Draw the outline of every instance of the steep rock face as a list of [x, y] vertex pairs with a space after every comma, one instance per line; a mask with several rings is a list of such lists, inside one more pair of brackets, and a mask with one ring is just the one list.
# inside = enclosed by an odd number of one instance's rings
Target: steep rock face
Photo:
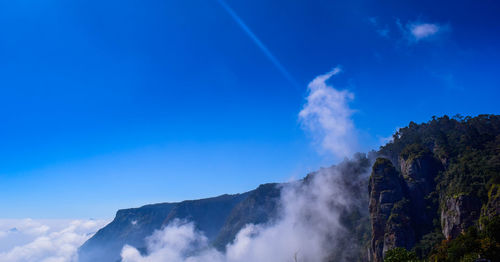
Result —
[[410, 203], [405, 197], [403, 199], [395, 203], [391, 211], [391, 213], [387, 221], [385, 229], [383, 252], [384, 256], [387, 251], [397, 247], [403, 247], [409, 250], [415, 243], [415, 233], [412, 221], [410, 215]]
[[467, 228], [475, 224], [478, 219], [480, 215], [481, 205], [481, 201], [477, 197], [468, 195], [459, 195], [461, 196], [451, 197], [445, 200], [445, 204], [441, 211], [441, 222], [443, 235], [448, 239], [456, 238], [460, 233], [464, 232]]
[[[404, 186], [397, 171], [389, 160], [382, 158], [378, 158], [373, 166], [369, 182], [369, 196], [370, 194], [369, 205], [370, 218], [372, 229], [371, 250], [373, 261], [383, 261], [384, 250], [387, 250], [386, 245], [405, 245], [405, 240], [400, 237], [407, 232], [407, 228], [402, 228], [395, 225], [395, 217], [391, 218], [392, 210], [397, 202], [402, 201], [404, 197]], [[402, 216], [406, 216], [406, 214], [399, 214]], [[392, 218], [389, 224], [387, 221]], [[400, 211], [398, 207], [396, 212]]]
[[[473, 118], [469, 117], [463, 118], [459, 116], [452, 118], [445, 116], [438, 118], [434, 117], [431, 121], [421, 124], [410, 122], [409, 126], [400, 129], [395, 133], [391, 142], [381, 147], [377, 154], [385, 157], [388, 161], [378, 161], [373, 168], [370, 189], [370, 215], [373, 230], [371, 252], [372, 261], [380, 261], [386, 251], [394, 247], [403, 247], [414, 252], [420, 258], [428, 258], [432, 256], [443, 258], [448, 258], [447, 244], [454, 240], [443, 242], [444, 238], [464, 241], [456, 237], [473, 225], [482, 230], [491, 230], [490, 221], [497, 221], [500, 210], [500, 139], [500, 115], [480, 115]], [[399, 196], [394, 188], [395, 173], [399, 175], [403, 195]], [[463, 250], [470, 256], [477, 255], [478, 250]], [[481, 255], [487, 257], [492, 257], [491, 252], [485, 249]], [[377, 181], [387, 183], [386, 187], [377, 185]], [[389, 161], [396, 165], [394, 171], [389, 166]], [[386, 180], [377, 176], [387, 176]], [[461, 260], [454, 257], [451, 261]], [[391, 210], [387, 218], [389, 207]]]
[[412, 153], [399, 158], [399, 173], [390, 160], [380, 158], [375, 162], [370, 180], [370, 214], [372, 226], [372, 253], [373, 261], [382, 261], [385, 252], [396, 247], [403, 247], [410, 250], [422, 236], [432, 229], [432, 223], [436, 213], [427, 200], [428, 195], [435, 189], [434, 179], [441, 169], [441, 163], [433, 157], [429, 151], [423, 151], [418, 154]]
[[433, 225], [433, 220], [436, 216], [436, 210], [428, 200], [429, 194], [435, 190], [435, 182], [434, 180], [438, 173], [442, 168], [441, 162], [434, 157], [430, 151], [416, 155], [411, 155], [406, 158], [400, 156], [400, 169], [407, 188], [407, 196], [411, 205], [410, 213], [411, 215], [412, 221], [415, 221], [415, 232], [417, 233], [416, 237], [419, 238], [426, 232], [432, 229]]

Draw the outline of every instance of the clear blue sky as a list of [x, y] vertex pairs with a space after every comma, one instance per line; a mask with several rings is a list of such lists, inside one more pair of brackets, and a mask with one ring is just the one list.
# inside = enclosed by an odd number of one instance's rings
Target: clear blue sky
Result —
[[500, 4], [493, 0], [477, 1], [296, 1], [282, 0], [226, 1], [233, 13], [217, 0], [105, 1], [22, 0], [0, 2], [0, 217], [67, 218], [111, 218], [117, 209], [157, 202], [198, 198], [250, 190], [261, 183], [285, 181], [291, 177], [299, 177], [322, 166], [333, 164], [336, 160], [317, 153], [298, 122], [298, 113], [303, 106], [308, 82], [340, 64], [344, 72], [330, 81], [336, 88], [348, 90], [356, 96], [350, 105], [356, 111], [353, 116], [363, 150], [377, 148], [380, 139], [412, 121], [428, 121], [432, 115], [476, 115], [482, 113], [500, 113]]

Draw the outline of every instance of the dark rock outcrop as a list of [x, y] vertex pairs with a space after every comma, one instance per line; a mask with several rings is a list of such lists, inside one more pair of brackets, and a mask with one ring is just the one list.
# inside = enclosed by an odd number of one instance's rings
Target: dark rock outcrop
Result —
[[372, 228], [372, 235], [371, 244], [372, 256], [374, 261], [383, 261], [384, 250], [387, 250], [387, 245], [393, 246], [400, 245], [406, 246], [405, 235], [412, 229], [402, 225], [398, 227], [397, 222], [407, 216], [406, 211], [397, 206], [393, 215], [393, 209], [396, 203], [403, 201], [404, 195], [404, 186], [398, 172], [389, 160], [382, 158], [378, 158], [373, 166], [369, 184], [369, 193], [370, 197], [369, 204], [370, 217]]
[[408, 155], [399, 159], [399, 172], [388, 159], [380, 158], [375, 162], [370, 180], [369, 192], [370, 196], [370, 215], [372, 226], [372, 236], [371, 245], [373, 261], [383, 261], [385, 252], [396, 247], [403, 247], [410, 250], [420, 238], [432, 228], [432, 223], [435, 216], [435, 210], [429, 208], [425, 197], [435, 189], [434, 179], [441, 168], [440, 162], [434, 158], [430, 152], [424, 151], [424, 153]]
[[414, 224], [417, 239], [421, 239], [422, 235], [431, 230], [433, 226], [433, 219], [436, 218], [437, 206], [432, 208], [432, 203], [429, 203], [429, 194], [435, 190], [435, 182], [434, 180], [438, 173], [442, 168], [441, 162], [434, 157], [430, 151], [426, 151], [418, 155], [411, 155], [406, 158], [400, 156], [400, 168], [404, 181], [402, 182], [406, 185], [407, 191], [407, 197], [411, 206], [410, 215]]

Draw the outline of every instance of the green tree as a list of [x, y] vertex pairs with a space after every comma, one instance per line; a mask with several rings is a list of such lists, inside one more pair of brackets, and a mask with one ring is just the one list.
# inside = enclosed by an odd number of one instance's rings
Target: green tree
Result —
[[417, 257], [415, 252], [409, 251], [404, 248], [398, 247], [387, 251], [384, 258], [384, 262], [409, 262], [418, 261]]

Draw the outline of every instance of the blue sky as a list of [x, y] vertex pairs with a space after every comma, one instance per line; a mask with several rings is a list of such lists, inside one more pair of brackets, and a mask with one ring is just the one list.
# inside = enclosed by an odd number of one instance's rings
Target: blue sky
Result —
[[183, 200], [251, 190], [261, 183], [285, 181], [339, 160], [339, 156], [318, 150], [311, 133], [304, 130], [298, 115], [305, 105], [309, 82], [338, 66], [343, 70], [328, 80], [328, 84], [354, 95], [348, 104], [358, 140], [356, 150], [365, 151], [376, 147], [398, 127], [406, 126], [411, 121], [422, 122], [439, 115], [499, 113], [500, 79], [498, 72], [500, 65], [500, 5], [494, 1], [381, 1], [225, 1], [232, 13], [217, 0], [101, 1], [24, 0], [0, 2], [0, 201], [0, 216], [6, 218], [32, 217], [37, 218], [110, 218], [117, 209], [157, 202]]

